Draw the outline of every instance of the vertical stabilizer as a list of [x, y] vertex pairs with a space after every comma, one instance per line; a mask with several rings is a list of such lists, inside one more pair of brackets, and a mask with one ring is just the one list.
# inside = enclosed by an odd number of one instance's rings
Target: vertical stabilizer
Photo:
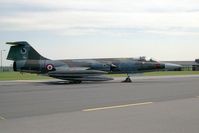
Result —
[[17, 42], [8, 42], [5, 44], [9, 44], [14, 46], [11, 46], [7, 57], [8, 60], [14, 60], [12, 61], [23, 60], [45, 60], [46, 58], [42, 56], [33, 48], [25, 41], [21, 41]]

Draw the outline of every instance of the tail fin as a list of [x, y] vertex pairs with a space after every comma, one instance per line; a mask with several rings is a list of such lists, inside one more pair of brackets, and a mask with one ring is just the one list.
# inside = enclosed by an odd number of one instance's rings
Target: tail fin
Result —
[[33, 48], [25, 41], [20, 41], [18, 42], [8, 42], [5, 44], [9, 44], [14, 46], [11, 46], [7, 57], [8, 60], [14, 60], [12, 61], [23, 60], [43, 60], [48, 59], [42, 56]]

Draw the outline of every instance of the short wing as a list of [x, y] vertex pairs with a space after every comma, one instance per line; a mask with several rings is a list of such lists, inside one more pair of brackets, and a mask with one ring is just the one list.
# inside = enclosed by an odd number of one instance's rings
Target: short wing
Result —
[[107, 72], [95, 70], [87, 70], [84, 68], [72, 68], [72, 69], [52, 71], [48, 73], [49, 76], [55, 78], [64, 80], [79, 81], [104, 81], [113, 80], [113, 79], [103, 75], [107, 73]]

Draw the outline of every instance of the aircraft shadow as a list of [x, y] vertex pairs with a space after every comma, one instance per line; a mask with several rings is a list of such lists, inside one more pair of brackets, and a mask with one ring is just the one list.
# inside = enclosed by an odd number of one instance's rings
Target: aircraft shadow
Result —
[[87, 81], [80, 83], [71, 83], [67, 81], [54, 81], [40, 82], [41, 84], [52, 85], [86, 85], [91, 84], [95, 85], [106, 84], [128, 84], [126, 85], [130, 84], [129, 85], [133, 84], [131, 85], [136, 84], [154, 84], [169, 83], [173, 83], [175, 82], [176, 84], [176, 81], [160, 80], [142, 80], [144, 81], [138, 80], [134, 80], [130, 83], [128, 83], [120, 81], [115, 81], [116, 80], [112, 81], [107, 81], [103, 82], [103, 81], [101, 82], [97, 81], [93, 81], [91, 82]]

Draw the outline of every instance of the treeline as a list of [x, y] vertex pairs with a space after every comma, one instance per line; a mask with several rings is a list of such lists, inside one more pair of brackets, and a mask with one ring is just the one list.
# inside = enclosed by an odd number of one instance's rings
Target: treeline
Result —
[[8, 72], [13, 71], [13, 67], [9, 66], [4, 66], [0, 68], [0, 72]]

